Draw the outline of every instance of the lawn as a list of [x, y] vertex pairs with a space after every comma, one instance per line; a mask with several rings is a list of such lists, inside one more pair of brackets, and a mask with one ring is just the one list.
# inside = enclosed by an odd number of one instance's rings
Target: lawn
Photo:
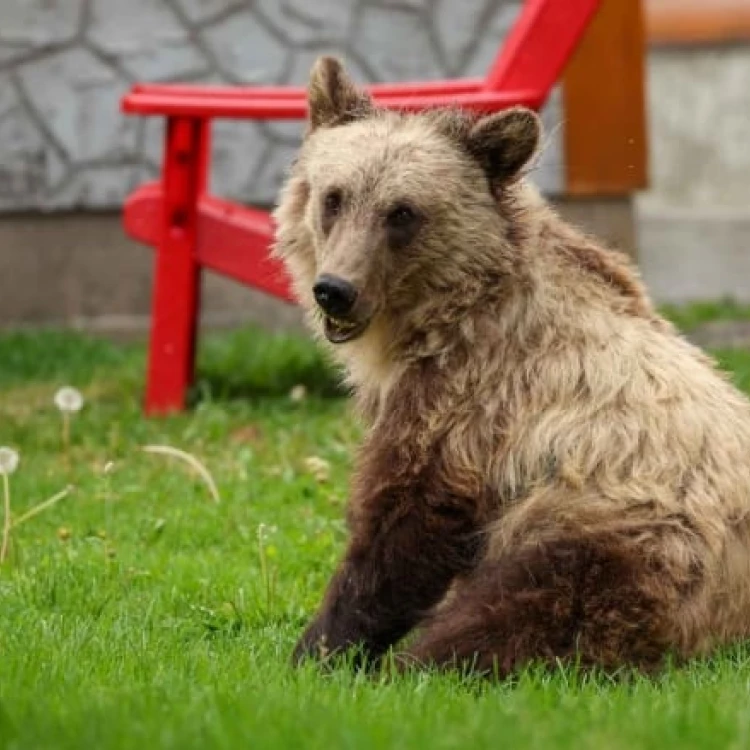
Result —
[[[17, 448], [22, 460], [10, 483], [15, 518], [70, 485], [75, 488], [66, 498], [12, 530], [10, 558], [0, 570], [0, 748], [151, 749], [168, 748], [542, 748], [750, 748], [750, 647], [738, 647], [707, 661], [667, 672], [656, 680], [585, 678], [564, 668], [550, 675], [531, 670], [513, 684], [494, 685], [423, 673], [388, 682], [340, 671], [322, 675], [313, 668], [291, 670], [288, 660], [294, 641], [315, 607], [344, 542], [342, 513], [351, 458], [360, 432], [325, 363], [308, 341], [243, 332], [209, 338], [202, 350], [194, 411], [167, 419], [146, 421], [140, 411], [144, 353], [138, 345], [122, 348], [66, 333], [5, 334], [0, 337], [0, 444]], [[52, 402], [57, 387], [69, 384], [82, 389], [87, 404], [72, 422], [70, 447], [63, 445], [60, 415]], [[202, 479], [179, 458], [142, 452], [143, 445], [179, 447], [201, 461], [218, 484], [220, 502], [215, 502]], [[750, 389], [750, 354], [736, 351], [721, 354], [743, 387]], [[294, 385], [307, 387], [305, 399], [289, 397]]]

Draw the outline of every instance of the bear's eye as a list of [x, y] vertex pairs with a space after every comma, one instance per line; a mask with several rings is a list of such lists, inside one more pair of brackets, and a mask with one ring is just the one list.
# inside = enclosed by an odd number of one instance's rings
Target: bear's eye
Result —
[[339, 215], [342, 205], [342, 195], [340, 190], [335, 189], [328, 192], [324, 197], [323, 206], [325, 216], [330, 219], [335, 218]]
[[404, 204], [397, 206], [390, 211], [387, 216], [387, 222], [390, 227], [396, 229], [405, 229], [411, 226], [417, 220], [417, 213], [409, 206]]
[[413, 208], [406, 204], [397, 204], [386, 214], [385, 221], [387, 229], [389, 245], [394, 249], [402, 249], [409, 245], [416, 235], [422, 223], [422, 216]]

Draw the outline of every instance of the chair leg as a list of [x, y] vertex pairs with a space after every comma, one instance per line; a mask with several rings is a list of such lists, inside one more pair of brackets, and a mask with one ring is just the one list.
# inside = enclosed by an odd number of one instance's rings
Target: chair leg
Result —
[[161, 237], [157, 250], [145, 410], [150, 415], [164, 414], [184, 409], [188, 390], [193, 381], [198, 317], [199, 311], [201, 270], [196, 255], [197, 206], [199, 197], [205, 191], [209, 133], [207, 120], [176, 117], [168, 120], [163, 171], [163, 207]]
[[184, 257], [167, 253], [160, 248], [157, 262], [153, 301], [146, 398], [146, 413], [150, 416], [184, 410], [188, 390], [193, 378], [196, 333], [199, 302], [200, 269], [190, 256]]

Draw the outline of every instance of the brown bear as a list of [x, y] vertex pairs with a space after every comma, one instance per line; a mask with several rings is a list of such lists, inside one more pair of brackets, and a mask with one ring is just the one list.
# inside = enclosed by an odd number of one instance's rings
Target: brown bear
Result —
[[747, 636], [750, 629], [750, 404], [705, 357], [657, 314], [627, 260], [565, 223], [524, 179], [541, 138], [538, 115], [520, 107], [482, 117], [447, 109], [413, 114], [380, 110], [350, 82], [338, 61], [322, 57], [313, 69], [309, 91], [309, 128], [277, 208], [277, 255], [283, 258], [312, 325], [343, 365], [368, 429], [357, 460], [348, 515], [351, 539], [319, 612], [296, 647], [295, 660], [357, 650], [375, 660], [416, 628], [392, 662], [474, 670], [503, 677], [529, 662], [553, 664], [561, 660], [611, 670], [630, 665], [647, 670]]

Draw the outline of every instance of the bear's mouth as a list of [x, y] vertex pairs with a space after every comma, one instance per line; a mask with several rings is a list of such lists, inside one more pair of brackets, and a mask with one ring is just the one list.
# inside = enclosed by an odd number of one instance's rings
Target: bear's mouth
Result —
[[334, 344], [341, 344], [351, 341], [363, 334], [369, 324], [369, 320], [364, 320], [356, 321], [339, 319], [326, 315], [324, 318], [324, 333], [328, 341]]

